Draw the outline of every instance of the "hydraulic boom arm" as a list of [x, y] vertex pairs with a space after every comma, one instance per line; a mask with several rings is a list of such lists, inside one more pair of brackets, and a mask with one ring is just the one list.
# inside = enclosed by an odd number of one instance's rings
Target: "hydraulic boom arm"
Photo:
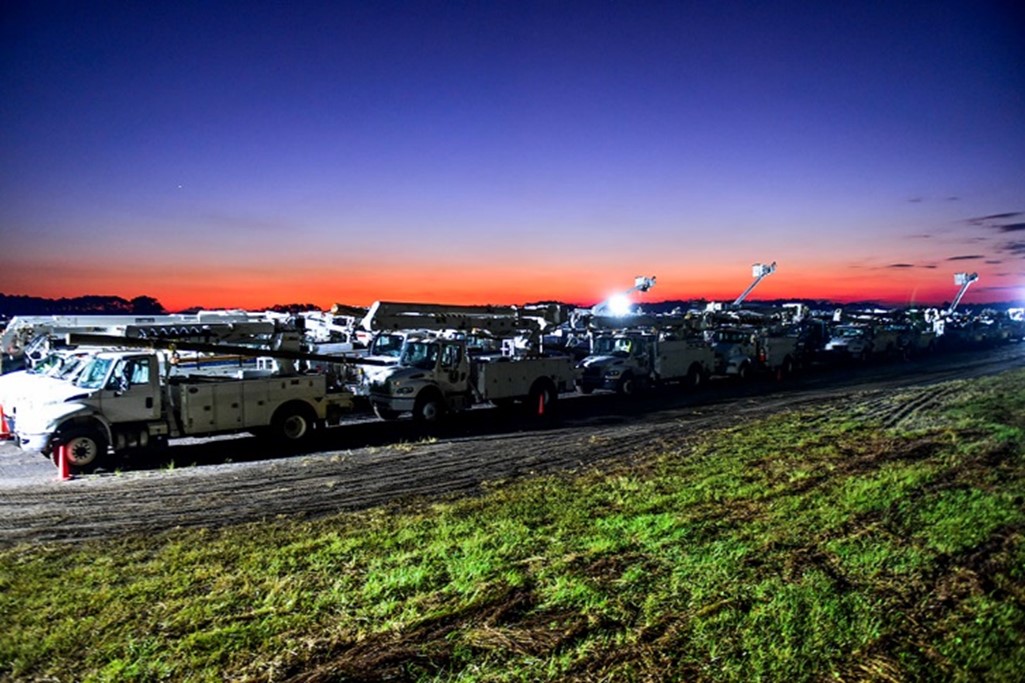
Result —
[[776, 262], [772, 262], [770, 265], [766, 265], [758, 263], [752, 265], [752, 274], [755, 279], [748, 287], [733, 303], [733, 307], [738, 307], [764, 278], [776, 271]]
[[962, 272], [963, 273], [956, 273], [954, 277], [954, 281], [956, 285], [962, 286], [947, 312], [947, 314], [952, 314], [959, 304], [971, 284], [978, 280], [978, 273], [972, 273], [970, 274]]

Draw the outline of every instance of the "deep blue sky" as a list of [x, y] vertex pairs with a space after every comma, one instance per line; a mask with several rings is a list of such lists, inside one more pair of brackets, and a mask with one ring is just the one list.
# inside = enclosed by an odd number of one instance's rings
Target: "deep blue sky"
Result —
[[257, 305], [296, 300], [363, 303], [381, 299], [520, 302], [545, 296], [588, 302], [629, 285], [636, 274], [658, 275], [657, 299], [681, 296], [733, 297], [747, 285], [751, 262], [777, 260], [780, 268], [758, 291], [765, 296], [883, 297], [897, 301], [951, 298], [955, 270], [980, 272], [972, 297], [999, 300], [1025, 296], [1025, 28], [1012, 3], [645, 3], [641, 2], [317, 3], [61, 3], [5, 2], [0, 52], [0, 292], [54, 296], [98, 293], [157, 296], [168, 305]]

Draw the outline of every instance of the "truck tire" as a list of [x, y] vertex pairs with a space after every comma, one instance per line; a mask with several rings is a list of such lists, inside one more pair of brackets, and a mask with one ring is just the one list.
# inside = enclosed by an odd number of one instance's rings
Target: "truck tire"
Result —
[[584, 395], [591, 395], [594, 391], [594, 387], [588, 385], [582, 384], [578, 384], [577, 388], [580, 393]]
[[374, 403], [373, 410], [377, 417], [383, 420], [390, 421], [397, 420], [401, 412], [388, 409]]
[[701, 367], [698, 363], [692, 363], [688, 370], [685, 380], [685, 382], [688, 389], [695, 390], [703, 386], [705, 379], [704, 373]]
[[742, 382], [747, 382], [751, 377], [750, 364], [747, 362], [743, 362], [738, 368], [736, 375], [738, 380]]
[[636, 394], [638, 389], [638, 385], [632, 374], [626, 373], [619, 381], [616, 388], [617, 393], [624, 396], [632, 396]]
[[554, 412], [558, 399], [558, 393], [552, 383], [547, 380], [541, 380], [534, 383], [530, 391], [525, 404], [528, 414], [540, 418], [547, 418]]
[[292, 445], [298, 445], [308, 440], [313, 433], [316, 417], [312, 410], [305, 404], [293, 402], [284, 404], [275, 412], [271, 424], [271, 433], [273, 438], [281, 444]]
[[59, 434], [52, 451], [52, 459], [56, 465], [59, 461], [58, 447], [62, 444], [66, 449], [66, 455], [70, 471], [77, 473], [88, 473], [93, 471], [106, 460], [108, 445], [106, 439], [100, 431], [94, 428], [86, 427], [73, 427], [64, 432]]
[[435, 424], [442, 418], [445, 412], [445, 405], [440, 393], [434, 390], [428, 390], [421, 393], [416, 399], [413, 410], [413, 417], [415, 421], [424, 424]]

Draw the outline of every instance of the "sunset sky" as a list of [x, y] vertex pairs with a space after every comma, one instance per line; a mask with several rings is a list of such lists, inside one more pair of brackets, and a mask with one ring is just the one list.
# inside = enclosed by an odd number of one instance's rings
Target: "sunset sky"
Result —
[[776, 261], [779, 269], [756, 290], [755, 298], [877, 299], [896, 304], [950, 301], [957, 270], [980, 273], [965, 302], [1025, 300], [1025, 27], [1012, 2], [454, 2], [66, 2], [6, 0], [0, 14], [0, 293], [52, 297], [100, 294], [156, 297], [167, 307], [257, 307], [292, 302], [368, 304], [377, 299], [469, 303], [522, 303], [546, 298], [588, 304], [631, 286], [635, 275], [656, 275], [659, 283], [643, 300], [701, 297], [731, 301], [749, 284], [752, 263]]

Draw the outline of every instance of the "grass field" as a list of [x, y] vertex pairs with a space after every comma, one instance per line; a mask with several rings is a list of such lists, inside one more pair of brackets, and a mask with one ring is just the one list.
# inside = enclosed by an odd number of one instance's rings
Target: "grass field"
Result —
[[631, 463], [611, 463], [593, 470], [489, 484], [480, 496], [407, 505], [310, 521], [279, 520], [216, 530], [175, 530], [159, 536], [66, 546], [24, 546], [0, 552], [0, 679], [11, 680], [419, 680], [472, 681], [601, 680], [1020, 680], [1025, 674], [1025, 371], [944, 385], [909, 411], [908, 396], [820, 405], [675, 443], [640, 443]]

